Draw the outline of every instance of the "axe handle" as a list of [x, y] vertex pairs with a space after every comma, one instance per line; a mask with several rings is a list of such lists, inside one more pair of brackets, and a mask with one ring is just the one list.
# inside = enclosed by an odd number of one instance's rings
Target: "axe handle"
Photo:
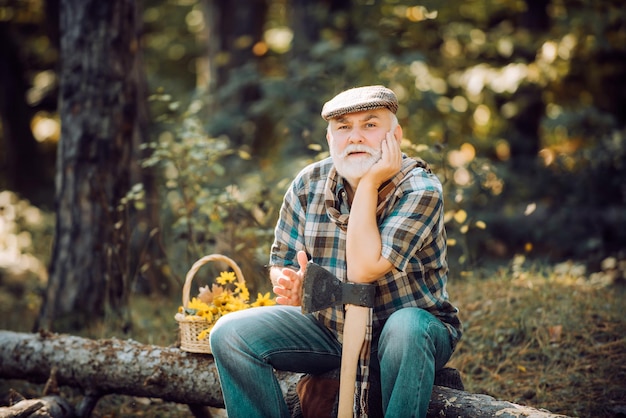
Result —
[[342, 352], [339, 397], [338, 418], [353, 418], [353, 410], [356, 375], [359, 357], [364, 340], [370, 308], [356, 305], [345, 305], [346, 310], [344, 323]]

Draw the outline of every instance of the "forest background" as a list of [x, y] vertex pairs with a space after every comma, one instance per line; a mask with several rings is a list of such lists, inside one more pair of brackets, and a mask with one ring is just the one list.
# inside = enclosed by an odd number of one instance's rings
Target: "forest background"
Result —
[[[546, 345], [564, 350], [560, 328], [579, 319], [547, 318], [548, 324], [526, 324], [558, 294], [568, 307], [577, 306], [576, 298], [589, 298], [587, 291], [560, 288], [563, 279], [609, 300], [610, 308], [585, 305], [573, 313], [603, 324], [602, 342], [614, 347], [622, 366], [612, 369], [611, 381], [624, 381], [624, 322], [612, 313], [622, 310], [626, 251], [626, 11], [621, 1], [562, 0], [380, 1], [251, 0], [243, 3], [205, 0], [112, 1], [104, 6], [90, 0], [1, 0], [0, 5], [0, 191], [0, 295], [7, 303], [2, 328], [30, 331], [43, 328], [98, 337], [146, 332], [146, 317], [138, 324], [136, 311], [142, 300], [162, 300], [171, 311], [151, 313], [167, 323], [177, 306], [185, 271], [202, 255], [220, 252], [240, 262], [252, 294], [269, 291], [264, 268], [281, 197], [296, 171], [327, 154], [321, 105], [339, 91], [356, 85], [383, 84], [397, 92], [405, 153], [422, 157], [432, 165], [444, 184], [452, 292], [462, 289], [461, 308], [469, 333], [456, 361], [471, 389], [505, 396], [527, 366], [515, 360], [510, 382], [501, 379], [511, 355], [504, 348], [524, 346], [526, 336], [544, 348], [539, 330], [546, 331]], [[512, 325], [484, 324], [472, 327], [502, 299]], [[515, 397], [545, 403], [550, 386], [536, 380]], [[607, 415], [625, 392], [623, 383], [604, 393]], [[591, 398], [582, 406], [557, 406], [572, 415], [598, 407]], [[167, 343], [168, 327], [165, 335], [143, 335], [148, 342]], [[527, 361], [548, 364], [554, 358], [544, 353]], [[510, 306], [521, 299], [527, 305], [520, 313]], [[595, 308], [610, 313], [599, 321]], [[523, 299], [522, 288], [536, 292]]]

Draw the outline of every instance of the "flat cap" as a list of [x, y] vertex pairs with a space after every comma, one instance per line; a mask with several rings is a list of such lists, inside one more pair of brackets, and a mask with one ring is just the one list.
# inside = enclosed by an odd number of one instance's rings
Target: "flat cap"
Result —
[[398, 108], [398, 101], [394, 92], [386, 87], [378, 85], [353, 88], [343, 91], [324, 104], [321, 115], [327, 121], [331, 119], [345, 114], [381, 108], [387, 108], [395, 114]]

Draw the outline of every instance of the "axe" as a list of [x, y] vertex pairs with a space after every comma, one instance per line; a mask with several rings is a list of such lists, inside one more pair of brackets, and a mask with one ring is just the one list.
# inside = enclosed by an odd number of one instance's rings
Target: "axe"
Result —
[[353, 418], [354, 394], [357, 368], [359, 356], [365, 336], [369, 309], [374, 306], [376, 285], [347, 282], [342, 282], [327, 270], [313, 262], [309, 260], [305, 273], [303, 283], [302, 312], [306, 314], [337, 305], [345, 305], [346, 310], [344, 324], [339, 396], [338, 418]]

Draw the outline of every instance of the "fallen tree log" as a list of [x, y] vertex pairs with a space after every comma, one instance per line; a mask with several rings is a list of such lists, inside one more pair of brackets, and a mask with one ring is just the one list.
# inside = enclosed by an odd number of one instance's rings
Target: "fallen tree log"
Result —
[[544, 409], [538, 409], [496, 399], [488, 395], [480, 394], [475, 394], [444, 387], [435, 386], [432, 394], [427, 417], [432, 418], [440, 417], [453, 418], [491, 418], [495, 417], [502, 418], [568, 418], [564, 415], [554, 414]]
[[4, 407], [0, 407], [0, 418], [72, 418], [76, 416], [73, 406], [66, 400], [60, 396], [56, 379], [56, 368], [53, 367], [49, 378], [43, 390], [42, 397], [34, 399], [27, 399], [21, 394], [11, 389], [9, 390], [8, 399], [9, 406]]
[[[166, 401], [187, 404], [195, 408], [202, 405], [220, 408], [224, 406], [216, 369], [211, 356], [184, 352], [177, 348], [146, 345], [130, 340], [111, 339], [93, 340], [75, 336], [49, 333], [32, 334], [0, 331], [0, 378], [25, 380], [42, 383], [46, 381], [54, 367], [57, 384], [79, 388], [85, 396], [83, 404], [76, 409], [78, 416], [88, 416], [100, 397], [110, 394], [118, 394], [162, 399]], [[486, 395], [477, 395], [462, 391], [436, 386], [432, 394], [428, 417], [498, 417], [502, 418], [515, 417], [555, 418], [564, 416], [495, 399]], [[285, 397], [293, 396], [295, 386], [301, 375], [287, 372], [276, 372]]]
[[[95, 340], [69, 335], [46, 333], [35, 334], [0, 331], [0, 378], [20, 379], [43, 384], [55, 366], [57, 384], [79, 388], [85, 396], [84, 402], [77, 409], [78, 416], [87, 416], [101, 397], [108, 394], [118, 394], [161, 399], [182, 404], [210, 406], [220, 408], [224, 406], [216, 369], [211, 356], [184, 352], [177, 348], [146, 345], [130, 340], [111, 339]], [[299, 375], [282, 372], [279, 376], [284, 393], [296, 385]]]
[[61, 418], [73, 417], [74, 413], [73, 408], [68, 404], [66, 400], [58, 396], [47, 396], [37, 399], [25, 399], [7, 407], [0, 407], [0, 418], [26, 418], [35, 417], [40, 418], [44, 417]]

